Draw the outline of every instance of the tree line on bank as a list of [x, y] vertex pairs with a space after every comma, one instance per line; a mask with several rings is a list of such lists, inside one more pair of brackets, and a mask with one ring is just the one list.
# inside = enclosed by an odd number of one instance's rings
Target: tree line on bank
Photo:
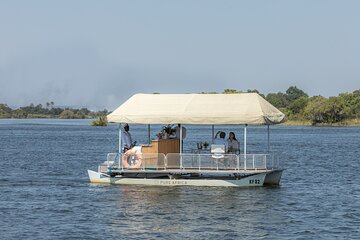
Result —
[[[286, 120], [306, 122], [313, 125], [320, 124], [340, 124], [355, 123], [359, 124], [360, 116], [360, 89], [356, 90], [351, 93], [342, 93], [337, 96], [327, 98], [322, 96], [313, 96], [311, 97], [302, 90], [294, 86], [292, 86], [287, 89], [285, 93], [281, 92], [267, 94], [266, 96], [255, 89], [256, 90], [247, 90], [247, 92], [254, 92], [258, 93], [269, 102], [284, 113], [286, 116]], [[244, 92], [231, 89], [227, 89], [222, 93], [231, 94]]]
[[310, 121], [312, 125], [322, 123], [329, 124], [340, 123], [349, 120], [356, 120], [360, 118], [360, 90], [353, 91], [352, 93], [342, 93], [337, 96], [333, 96], [328, 98], [319, 95], [310, 97], [301, 90], [295, 87], [290, 87], [285, 93], [267, 94], [266, 99], [275, 106], [284, 111], [288, 119], [291, 120]]
[[[320, 124], [335, 124], [360, 123], [360, 89], [356, 90], [351, 93], [342, 93], [337, 96], [327, 98], [319, 95], [311, 97], [302, 90], [295, 86], [291, 86], [284, 92], [270, 93], [265, 96], [257, 90], [247, 90], [246, 92], [257, 92], [269, 102], [280, 110], [286, 115], [286, 119], [292, 121], [299, 121], [308, 123], [313, 125]], [[65, 108], [55, 107], [54, 102], [47, 102], [45, 106], [41, 104], [36, 105], [32, 104], [28, 106], [16, 109], [12, 109], [5, 104], [0, 104], [0, 118], [60, 118], [69, 119], [96, 118], [101, 116], [105, 116], [109, 113], [106, 109], [101, 111], [93, 112], [85, 108], [76, 109], [72, 108]], [[225, 89], [222, 93], [229, 94], [239, 93], [245, 92], [231, 89]]]
[[76, 108], [67, 108], [55, 107], [54, 102], [47, 102], [45, 106], [41, 104], [36, 105], [32, 104], [28, 106], [22, 107], [15, 109], [10, 108], [8, 105], [0, 103], [0, 118], [53, 118], [72, 119], [76, 119], [95, 118], [100, 116], [104, 116], [108, 114], [108, 111], [105, 109], [101, 111], [91, 111], [86, 108], [74, 109]]

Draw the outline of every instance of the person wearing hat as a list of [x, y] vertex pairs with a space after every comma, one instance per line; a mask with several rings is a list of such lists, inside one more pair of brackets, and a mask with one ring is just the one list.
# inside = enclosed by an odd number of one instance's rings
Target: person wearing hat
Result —
[[131, 148], [132, 146], [132, 138], [130, 133], [129, 132], [129, 125], [126, 123], [123, 128], [122, 130], [122, 134], [121, 139], [122, 139], [121, 146], [122, 151], [125, 152]]

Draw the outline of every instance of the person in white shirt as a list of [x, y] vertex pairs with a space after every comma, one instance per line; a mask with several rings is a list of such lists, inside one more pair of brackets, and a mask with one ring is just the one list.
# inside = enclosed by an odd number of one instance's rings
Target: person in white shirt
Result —
[[231, 153], [236, 154], [240, 154], [240, 145], [238, 140], [237, 140], [234, 132], [230, 132], [229, 135], [229, 139], [227, 140], [228, 144], [228, 152]]
[[121, 143], [121, 148], [124, 153], [132, 147], [132, 138], [130, 133], [129, 132], [129, 125], [127, 124], [125, 124], [122, 130]]
[[[225, 152], [227, 152], [228, 146], [228, 141], [225, 140], [226, 134], [225, 132], [220, 131], [215, 135], [214, 144], [219, 145], [225, 145]], [[218, 136], [219, 133], [219, 138]]]

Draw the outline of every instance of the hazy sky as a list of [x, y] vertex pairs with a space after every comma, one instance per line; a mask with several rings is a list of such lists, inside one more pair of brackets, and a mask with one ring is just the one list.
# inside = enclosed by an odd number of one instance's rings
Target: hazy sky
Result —
[[332, 1], [328, 0], [290, 1], [211, 1], [207, 0], [151, 1], [98, 1], [81, 0], [37, 1], [0, 0], [0, 101], [14, 107], [54, 101], [56, 105], [79, 106], [113, 109], [133, 94], [138, 92], [185, 93], [208, 91], [222, 91], [228, 88], [240, 90], [257, 89], [263, 93], [285, 91], [289, 86], [296, 85], [310, 95], [332, 96], [342, 92], [350, 92], [360, 88], [360, 1]]

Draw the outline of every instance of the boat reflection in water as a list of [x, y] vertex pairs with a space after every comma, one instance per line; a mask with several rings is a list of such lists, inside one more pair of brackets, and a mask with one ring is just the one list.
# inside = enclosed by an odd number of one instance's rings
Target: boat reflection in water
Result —
[[280, 188], [272, 187], [270, 192], [269, 187], [261, 188], [225, 188], [221, 187], [203, 188], [192, 187], [180, 188], [165, 188], [157, 186], [124, 186], [118, 188], [116, 196], [112, 196], [117, 199], [117, 208], [113, 212], [119, 215], [113, 219], [110, 225], [111, 231], [120, 234], [125, 238], [133, 236], [160, 237], [178, 236], [179, 237], [191, 237], [193, 233], [198, 237], [206, 238], [217, 234], [224, 237], [230, 238], [251, 237], [253, 238], [264, 237], [273, 232], [273, 229], [264, 227], [268, 221], [283, 224], [288, 218], [283, 211], [274, 211], [279, 203], [283, 202]]

